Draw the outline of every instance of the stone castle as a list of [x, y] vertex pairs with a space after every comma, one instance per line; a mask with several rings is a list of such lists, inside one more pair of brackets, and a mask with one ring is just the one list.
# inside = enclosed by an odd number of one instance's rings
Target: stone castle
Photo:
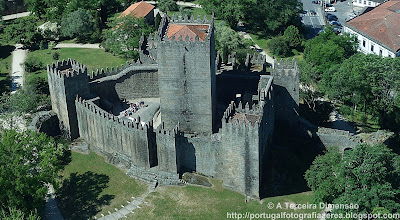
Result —
[[[106, 155], [110, 162], [129, 169], [127, 175], [148, 182], [156, 182], [160, 185], [179, 185], [185, 182], [181, 180], [183, 172], [195, 172], [222, 180], [225, 187], [259, 199], [265, 177], [265, 163], [276, 125], [290, 128], [297, 119], [299, 96], [299, 73], [295, 61], [275, 61], [273, 69], [268, 67], [264, 56], [248, 54], [243, 68], [238, 68], [235, 54], [229, 57], [227, 63], [222, 63], [221, 55], [215, 53], [214, 30], [213, 18], [195, 18], [180, 17], [163, 17], [157, 33], [148, 37], [143, 36], [140, 42], [140, 60], [118, 67], [89, 73], [84, 65], [72, 60], [58, 62], [47, 67], [52, 109], [58, 116], [64, 135], [72, 139], [80, 138], [88, 143], [90, 150]], [[145, 107], [129, 116], [120, 114], [136, 100], [144, 100]]]

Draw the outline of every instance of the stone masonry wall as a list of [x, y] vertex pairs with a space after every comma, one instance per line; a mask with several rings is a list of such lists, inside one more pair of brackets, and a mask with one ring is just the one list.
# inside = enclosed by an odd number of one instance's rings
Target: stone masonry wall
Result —
[[53, 111], [58, 115], [64, 135], [65, 136], [70, 139], [76, 139], [79, 135], [75, 105], [75, 97], [79, 95], [84, 98], [88, 98], [90, 94], [89, 90], [88, 81], [87, 68], [75, 61], [69, 59], [68, 61], [57, 62], [57, 64], [48, 65], [47, 68], [49, 84], [49, 88]]
[[118, 118], [104, 111], [91, 102], [86, 100], [76, 99], [76, 105], [80, 135], [83, 138], [89, 143], [91, 149], [106, 154], [111, 154], [120, 153], [128, 156], [131, 160], [133, 165], [150, 168], [151, 166], [150, 154], [156, 154], [152, 150], [151, 140], [148, 139], [148, 133], [153, 129], [147, 125], [142, 126], [140, 122], [128, 122]]
[[158, 77], [158, 65], [135, 65], [133, 66], [128, 66], [122, 71], [116, 74], [110, 75], [105, 75], [104, 77], [93, 80], [90, 83], [90, 90], [97, 95], [108, 100], [117, 100], [126, 99], [128, 100], [138, 98], [159, 98]]
[[291, 63], [290, 60], [282, 60], [282, 59], [278, 62], [276, 59], [275, 61], [273, 70], [271, 70], [271, 74], [274, 78], [274, 94], [276, 102], [276, 120], [279, 121], [278, 125], [289, 127], [291, 127], [297, 124], [298, 115], [299, 95], [299, 71], [295, 60], [293, 59]]

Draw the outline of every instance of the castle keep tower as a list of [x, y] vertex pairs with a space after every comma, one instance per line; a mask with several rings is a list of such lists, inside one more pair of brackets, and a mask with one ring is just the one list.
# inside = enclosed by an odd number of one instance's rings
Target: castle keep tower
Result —
[[216, 105], [215, 74], [215, 51], [213, 18], [208, 21], [206, 16], [202, 21], [199, 16], [197, 20], [179, 17], [177, 19], [173, 17], [169, 22], [163, 22], [166, 26], [166, 30], [162, 36], [158, 45], [158, 51], [157, 58], [159, 66], [158, 78], [159, 83], [161, 109], [161, 117], [166, 129], [171, 131], [179, 121], [181, 131], [189, 133], [197, 133], [208, 134], [212, 132]]

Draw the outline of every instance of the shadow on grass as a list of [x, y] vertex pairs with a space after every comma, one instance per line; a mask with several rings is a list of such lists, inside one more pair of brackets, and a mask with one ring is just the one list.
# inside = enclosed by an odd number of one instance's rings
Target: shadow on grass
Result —
[[89, 171], [82, 174], [72, 173], [68, 179], [66, 179], [62, 182], [62, 186], [57, 192], [57, 201], [65, 219], [88, 219], [95, 215], [100, 211], [102, 206], [111, 204], [109, 203], [114, 197], [114, 195], [100, 195], [104, 189], [108, 187], [109, 180], [109, 176], [102, 174], [97, 174]]
[[0, 59], [4, 59], [10, 56], [12, 52], [13, 50], [14, 52], [15, 47], [10, 45], [0, 45]]

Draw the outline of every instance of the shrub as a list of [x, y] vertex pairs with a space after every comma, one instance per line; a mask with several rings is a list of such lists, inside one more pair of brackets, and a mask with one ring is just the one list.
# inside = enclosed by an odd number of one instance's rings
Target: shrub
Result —
[[268, 47], [272, 53], [273, 54], [280, 57], [284, 57], [289, 56], [291, 52], [289, 47], [287, 44], [287, 43], [284, 38], [279, 36], [280, 37], [276, 37], [270, 40], [267, 44]]
[[55, 51], [52, 53], [52, 57], [54, 60], [58, 60], [60, 55], [57, 51]]
[[158, 4], [158, 6], [160, 10], [160, 11], [164, 12], [171, 11], [178, 11], [179, 9], [179, 8], [175, 1], [173, 0], [160, 0]]
[[28, 73], [36, 72], [36, 71], [44, 69], [44, 64], [40, 60], [35, 57], [28, 57], [24, 63], [25, 71], [30, 72]]

